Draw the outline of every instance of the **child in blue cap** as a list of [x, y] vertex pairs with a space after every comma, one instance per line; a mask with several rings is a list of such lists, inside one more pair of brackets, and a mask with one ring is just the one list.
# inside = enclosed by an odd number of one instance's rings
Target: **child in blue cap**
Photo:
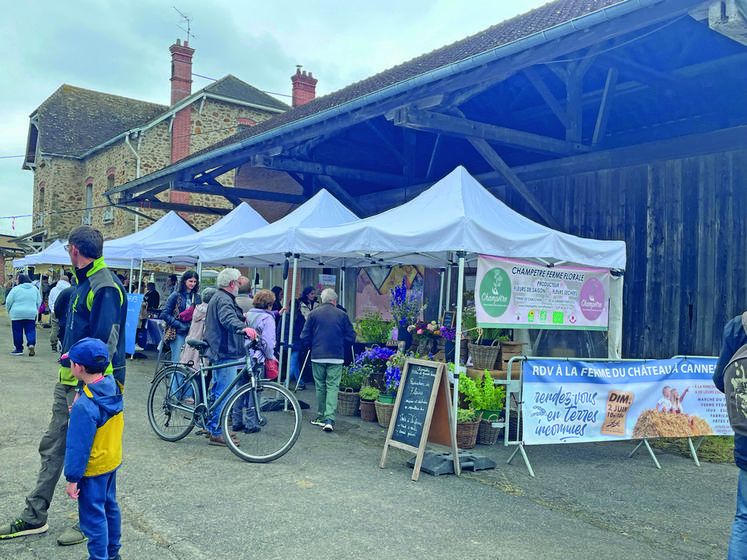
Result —
[[67, 482], [67, 494], [78, 501], [79, 518], [81, 531], [87, 537], [90, 560], [120, 560], [121, 516], [116, 497], [116, 471], [122, 460], [123, 404], [121, 388], [112, 375], [103, 375], [110, 363], [106, 343], [94, 338], [84, 338], [72, 346], [67, 354], [61, 357], [70, 359], [72, 375], [84, 384], [80, 395], [71, 408], [67, 436], [64, 471]]

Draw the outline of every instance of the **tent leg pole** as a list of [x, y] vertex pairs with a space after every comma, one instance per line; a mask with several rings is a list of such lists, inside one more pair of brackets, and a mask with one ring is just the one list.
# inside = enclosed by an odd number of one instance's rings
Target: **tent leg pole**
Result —
[[457, 299], [457, 327], [455, 339], [454, 370], [454, 388], [452, 397], [453, 403], [453, 417], [450, 419], [452, 427], [453, 433], [456, 433], [456, 420], [459, 398], [458, 390], [459, 382], [460, 364], [461, 358], [460, 354], [461, 340], [462, 318], [463, 296], [465, 257], [464, 252], [459, 252], [459, 269]]

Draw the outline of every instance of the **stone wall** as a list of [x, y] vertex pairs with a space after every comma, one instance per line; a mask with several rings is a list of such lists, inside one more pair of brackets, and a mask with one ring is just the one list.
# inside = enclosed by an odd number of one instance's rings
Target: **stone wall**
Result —
[[[83, 161], [71, 158], [45, 157], [34, 172], [34, 230], [45, 228], [47, 245], [57, 238], [65, 238], [72, 229], [80, 225], [86, 214], [86, 190], [89, 183], [93, 188], [91, 225], [100, 230], [106, 239], [123, 237], [135, 232], [135, 214], [120, 208], [108, 208], [104, 192], [138, 178], [136, 151], [140, 159], [140, 177], [161, 169], [171, 164], [171, 133], [168, 119], [129, 137], [129, 147], [123, 139], [89, 156]], [[202, 150], [236, 133], [239, 119], [262, 122], [275, 114], [224, 102], [207, 100], [203, 105], [199, 100], [190, 106], [190, 153]], [[221, 196], [188, 193], [187, 202], [196, 205], [231, 209], [233, 205]], [[221, 216], [181, 212], [182, 216], [200, 231], [212, 224]], [[164, 211], [134, 208], [138, 211], [156, 220], [164, 215]], [[234, 171], [217, 178], [224, 186], [234, 186]], [[141, 217], [138, 226], [141, 230], [153, 222]], [[159, 199], [169, 201], [169, 191], [159, 193]], [[40, 187], [43, 183], [43, 199]]]

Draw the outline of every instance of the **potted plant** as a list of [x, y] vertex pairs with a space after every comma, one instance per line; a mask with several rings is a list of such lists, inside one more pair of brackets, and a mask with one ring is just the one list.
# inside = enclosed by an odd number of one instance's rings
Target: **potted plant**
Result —
[[474, 448], [476, 442], [481, 416], [474, 408], [457, 408], [457, 422], [456, 437], [458, 449], [470, 449]]
[[360, 341], [366, 343], [384, 345], [391, 337], [393, 322], [385, 320], [379, 311], [374, 312], [368, 311], [361, 317], [357, 318], [354, 324], [354, 328]]
[[505, 405], [505, 398], [506, 394], [504, 385], [495, 385], [493, 380], [488, 370], [485, 370], [483, 375], [473, 379], [462, 373], [459, 375], [459, 393], [463, 396], [466, 403], [479, 412], [486, 418], [495, 414], [500, 419]]
[[373, 346], [365, 350], [355, 357], [355, 361], [356, 365], [367, 373], [367, 384], [375, 386], [381, 391], [385, 391], [385, 386], [384, 377], [388, 360], [395, 352], [394, 350], [384, 347]]
[[359, 404], [359, 392], [366, 377], [366, 373], [354, 364], [349, 366], [345, 366], [342, 373], [339, 387], [338, 398], [338, 414], [346, 416], [353, 416], [357, 413]]
[[379, 395], [379, 389], [372, 386], [362, 386], [359, 392], [361, 420], [365, 421], [374, 422], [376, 419], [375, 401]]
[[387, 367], [384, 379], [385, 385], [385, 389], [379, 396], [379, 401], [385, 403], [394, 403], [401, 379], [401, 371], [407, 356], [401, 352], [396, 352], [389, 357], [387, 361]]

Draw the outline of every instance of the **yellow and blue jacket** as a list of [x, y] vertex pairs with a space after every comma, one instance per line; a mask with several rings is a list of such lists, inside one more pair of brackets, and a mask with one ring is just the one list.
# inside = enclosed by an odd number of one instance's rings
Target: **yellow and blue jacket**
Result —
[[71, 409], [67, 434], [64, 471], [67, 482], [79, 482], [82, 477], [92, 477], [113, 471], [122, 463], [123, 402], [121, 386], [110, 374], [96, 383], [84, 385], [83, 390]]

